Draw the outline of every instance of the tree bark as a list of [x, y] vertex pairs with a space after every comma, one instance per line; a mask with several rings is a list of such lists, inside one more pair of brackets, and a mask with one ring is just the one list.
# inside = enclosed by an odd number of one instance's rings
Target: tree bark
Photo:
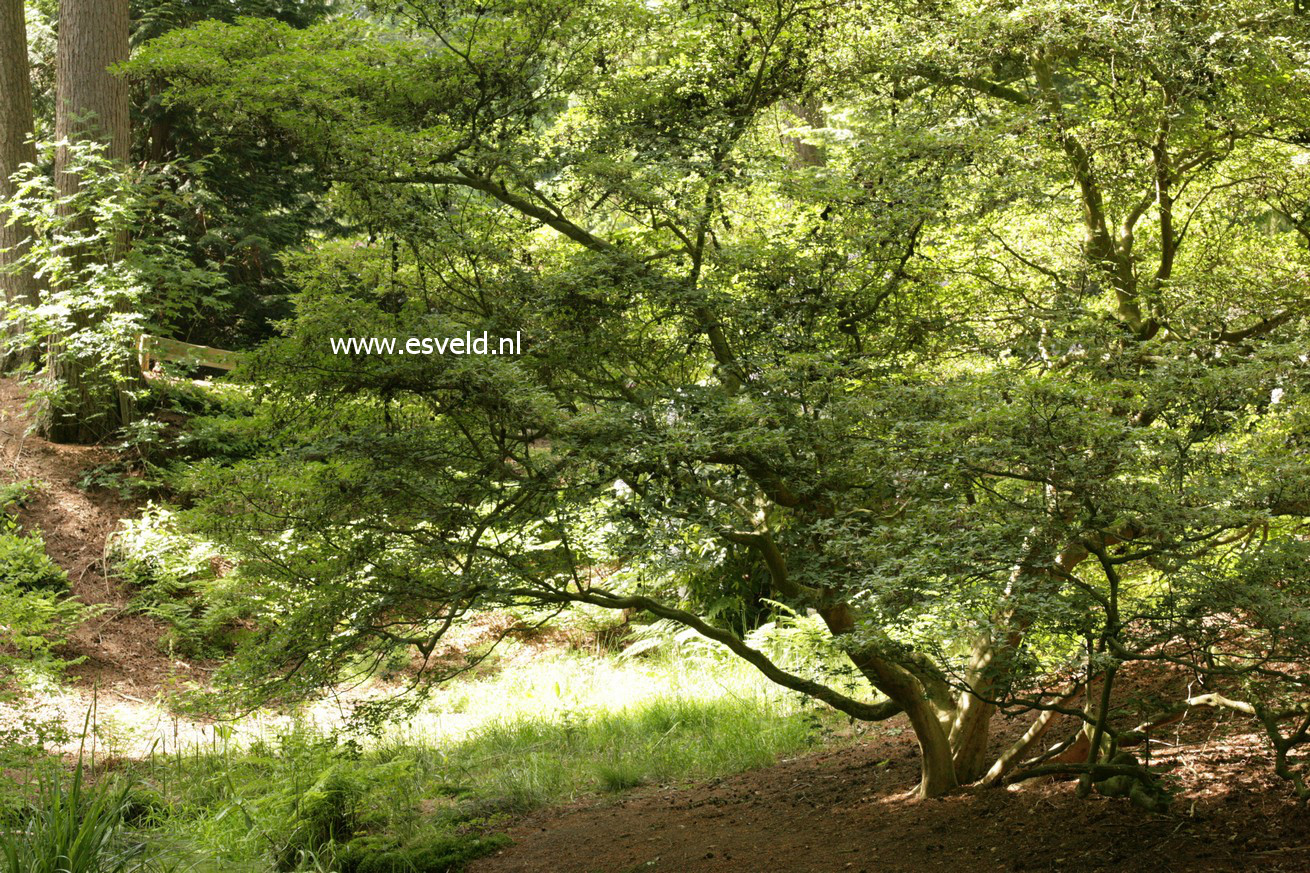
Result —
[[[950, 739], [947, 730], [949, 701], [940, 699], [946, 691], [944, 684], [938, 688], [906, 667], [891, 661], [872, 650], [851, 652], [851, 657], [856, 666], [872, 685], [898, 705], [908, 716], [920, 747], [921, 779], [917, 792], [920, 798], [928, 798], [942, 795], [958, 786]], [[817, 610], [834, 636], [850, 633], [855, 627], [854, 615], [846, 604], [840, 603]]]
[[987, 701], [994, 698], [995, 676], [1004, 672], [1010, 658], [1022, 642], [1029, 622], [1015, 616], [1014, 601], [1024, 588], [1034, 580], [1030, 569], [1043, 552], [1044, 547], [1033, 530], [1020, 560], [1013, 569], [1006, 589], [1004, 605], [993, 615], [995, 626], [978, 635], [974, 642], [965, 676], [967, 688], [961, 692], [956, 715], [950, 733], [957, 777], [961, 783], [970, 783], [982, 778], [988, 771], [987, 756], [991, 723], [997, 707]]
[[[957, 778], [962, 784], [974, 782], [986, 773], [988, 764], [987, 756], [991, 722], [996, 710], [995, 705], [987, 702], [975, 693], [965, 691], [960, 696], [958, 708], [949, 736]], [[989, 636], [976, 642], [966, 673], [966, 680], [971, 688], [981, 694], [988, 695], [992, 686], [989, 669], [997, 653]]]
[[940, 796], [959, 786], [950, 740], [936, 710], [927, 699], [910, 691], [893, 697], [898, 703], [902, 695], [912, 701], [903, 705], [914, 729], [921, 753], [921, 779], [917, 790], [918, 796], [922, 799]]
[[[24, 3], [20, 0], [0, 0], [0, 202], [11, 198], [16, 190], [11, 178], [22, 165], [35, 162], [35, 148], [32, 142], [33, 122]], [[39, 299], [39, 287], [32, 268], [16, 270], [13, 265], [25, 255], [31, 229], [21, 222], [11, 222], [4, 209], [0, 209], [0, 291], [8, 305], [35, 305]], [[33, 351], [26, 349], [13, 349], [0, 356], [5, 370], [34, 360]], [[22, 329], [8, 317], [10, 336]]]
[[[111, 158], [127, 161], [130, 144], [128, 82], [109, 69], [128, 59], [129, 9], [127, 0], [60, 0], [56, 80], [56, 138], [60, 140], [102, 142]], [[78, 181], [75, 174], [69, 172], [66, 149], [56, 156], [56, 181], [61, 195], [76, 193]]]
[[[126, 162], [130, 146], [128, 83], [109, 69], [129, 58], [129, 0], [61, 0], [56, 69], [56, 138], [62, 141], [104, 143], [108, 157]], [[67, 353], [57, 338], [51, 342], [50, 374], [60, 388], [47, 414], [44, 431], [56, 442], [91, 442], [102, 438], [132, 420], [132, 400], [103, 369], [103, 362], [78, 358]], [[58, 195], [65, 201], [78, 192], [79, 177], [70, 164], [69, 150], [62, 146], [56, 153], [55, 178]]]
[[[793, 165], [797, 167], [814, 167], [826, 165], [826, 155], [821, 147], [805, 142], [798, 137], [783, 135], [782, 140], [793, 152]], [[785, 101], [782, 107], [813, 128], [825, 127], [826, 121], [822, 108], [814, 98], [809, 98], [803, 101]]]

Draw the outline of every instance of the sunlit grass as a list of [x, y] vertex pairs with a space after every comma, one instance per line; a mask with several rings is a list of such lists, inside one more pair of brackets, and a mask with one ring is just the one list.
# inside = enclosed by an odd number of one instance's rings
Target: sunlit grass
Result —
[[495, 844], [471, 843], [515, 813], [580, 796], [711, 777], [762, 766], [806, 748], [817, 740], [815, 713], [735, 659], [709, 653], [650, 653], [634, 658], [519, 648], [507, 651], [502, 669], [441, 687], [420, 714], [369, 739], [305, 723], [225, 731], [222, 740], [198, 741], [124, 766], [139, 783], [140, 827], [156, 842], [197, 870], [336, 869], [334, 856], [376, 838], [476, 854]]
[[462, 684], [440, 701], [439, 707], [464, 717], [461, 739], [451, 742], [432, 732], [435, 722], [420, 720], [387, 738], [385, 744], [424, 750], [432, 759], [433, 773], [516, 810], [587, 792], [620, 790], [644, 783], [660, 783], [714, 775], [763, 765], [805, 746], [813, 736], [813, 724], [801, 716], [797, 701], [752, 675], [747, 667], [725, 660], [681, 660], [671, 655], [631, 661], [574, 657], [545, 659], [486, 680]]

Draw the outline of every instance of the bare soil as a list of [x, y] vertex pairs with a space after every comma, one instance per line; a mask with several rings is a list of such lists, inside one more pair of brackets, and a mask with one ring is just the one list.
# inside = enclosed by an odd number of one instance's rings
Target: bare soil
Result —
[[18, 515], [24, 529], [42, 533], [49, 556], [69, 573], [73, 593], [85, 604], [102, 604], [102, 613], [83, 624], [72, 636], [61, 655], [84, 659], [67, 672], [80, 688], [105, 690], [128, 699], [152, 697], [169, 677], [200, 680], [206, 674], [202, 666], [179, 659], [170, 659], [159, 643], [167, 630], [161, 623], [125, 610], [132, 594], [108, 576], [105, 558], [107, 537], [123, 519], [139, 513], [140, 506], [109, 489], [84, 489], [78, 485], [88, 471], [115, 459], [111, 451], [102, 447], [53, 444], [31, 431], [32, 418], [27, 407], [29, 391], [13, 378], [0, 379], [0, 476], [6, 482], [32, 479], [38, 486]]
[[897, 719], [875, 729], [873, 736], [846, 748], [832, 748], [766, 768], [697, 785], [649, 787], [618, 798], [591, 799], [525, 816], [509, 832], [514, 844], [472, 866], [472, 873], [621, 873], [644, 870], [662, 873], [845, 873], [972, 873], [978, 871], [1310, 871], [1310, 816], [1271, 771], [1267, 753], [1246, 725], [1227, 717], [1192, 716], [1171, 731], [1154, 755], [1157, 762], [1174, 765], [1178, 793], [1168, 814], [1147, 814], [1121, 799], [1074, 797], [1073, 782], [1036, 780], [1006, 789], [967, 789], [943, 798], [919, 802], [906, 797], [918, 781], [917, 748], [907, 724]]

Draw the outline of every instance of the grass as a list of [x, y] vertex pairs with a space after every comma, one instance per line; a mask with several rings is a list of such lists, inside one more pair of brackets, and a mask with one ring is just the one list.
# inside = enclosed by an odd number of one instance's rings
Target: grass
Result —
[[575, 797], [718, 776], [768, 764], [812, 745], [818, 738], [814, 712], [737, 661], [705, 650], [683, 654], [651, 652], [636, 659], [561, 651], [542, 653], [521, 648], [493, 675], [459, 681], [438, 691], [425, 712], [371, 740], [354, 739], [304, 725], [266, 733], [252, 741], [197, 744], [123, 765], [124, 775], [137, 783], [131, 796], [137, 832], [188, 871], [334, 870], [343, 873], [396, 870], [411, 873], [452, 869], [503, 844], [494, 832], [510, 815]]
[[0, 872], [5, 873], [125, 873], [157, 869], [146, 855], [146, 843], [129, 838], [124, 822], [129, 806], [127, 788], [107, 781], [92, 784], [86, 781], [83, 761], [79, 758], [71, 776], [61, 769], [45, 768], [37, 780], [37, 793], [25, 812], [8, 828], [0, 831]]

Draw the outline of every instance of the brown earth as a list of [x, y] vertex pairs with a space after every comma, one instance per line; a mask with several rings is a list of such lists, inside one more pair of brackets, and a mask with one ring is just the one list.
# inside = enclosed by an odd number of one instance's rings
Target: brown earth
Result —
[[918, 779], [917, 749], [907, 725], [897, 720], [875, 729], [872, 738], [847, 748], [829, 749], [762, 769], [690, 787], [653, 787], [610, 800], [590, 799], [526, 816], [509, 831], [513, 845], [473, 865], [470, 873], [839, 873], [971, 873], [975, 871], [1030, 871], [1101, 870], [1146, 873], [1161, 871], [1310, 871], [1310, 814], [1290, 796], [1289, 786], [1272, 775], [1267, 752], [1245, 724], [1227, 716], [1201, 718], [1195, 713], [1173, 728], [1155, 752], [1155, 761], [1172, 766], [1178, 792], [1168, 814], [1146, 814], [1122, 799], [1075, 798], [1072, 782], [1036, 780], [1006, 789], [967, 790], [928, 802], [906, 799]]
[[77, 629], [60, 655], [84, 660], [67, 671], [82, 689], [97, 688], [128, 699], [152, 697], [168, 679], [203, 679], [203, 666], [177, 659], [170, 660], [159, 644], [166, 630], [162, 624], [144, 616], [124, 611], [132, 594], [106, 575], [106, 539], [124, 518], [137, 514], [141, 506], [108, 489], [85, 490], [78, 485], [88, 470], [115, 460], [112, 452], [104, 447], [54, 444], [29, 431], [32, 418], [27, 407], [30, 392], [13, 378], [0, 379], [0, 477], [5, 483], [30, 479], [37, 484], [18, 516], [25, 530], [41, 532], [49, 556], [69, 573], [73, 593], [85, 604], [100, 604], [103, 611]]

